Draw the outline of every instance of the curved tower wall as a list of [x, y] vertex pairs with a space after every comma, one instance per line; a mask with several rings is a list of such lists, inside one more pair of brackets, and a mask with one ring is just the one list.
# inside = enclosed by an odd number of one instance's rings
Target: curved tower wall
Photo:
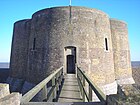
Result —
[[[109, 19], [108, 15], [101, 11], [94, 9], [78, 9], [72, 8], [72, 20], [71, 25], [72, 29], [72, 33], [74, 40], [73, 40], [78, 47], [77, 50], [77, 61], [78, 59], [77, 65], [81, 67], [81, 69], [86, 71], [89, 74], [93, 81], [99, 85], [103, 85], [113, 83], [115, 78], [114, 77], [114, 65], [109, 62], [113, 62], [112, 44], [111, 37], [110, 26]], [[105, 46], [105, 38], [107, 38], [108, 42], [107, 41], [108, 47], [108, 51], [106, 51]]]
[[[108, 15], [101, 11], [94, 9], [87, 9], [83, 8], [75, 9], [77, 8], [72, 8], [71, 11], [72, 11], [71, 18], [72, 16], [71, 24], [72, 32], [73, 41], [77, 48], [77, 65], [88, 74], [93, 81], [99, 86], [100, 86], [105, 94], [112, 94], [116, 93], [117, 87], [117, 85], [115, 81], [114, 65], [113, 56], [112, 43], [110, 27], [110, 23]], [[108, 50], [106, 50], [105, 38], [107, 41]]]
[[[63, 66], [64, 48], [64, 40], [66, 40], [68, 29], [67, 31], [68, 19], [68, 8], [64, 8], [60, 9], [59, 8], [53, 9], [53, 8], [51, 9], [46, 9], [36, 13], [33, 15], [31, 23], [31, 35], [29, 41], [29, 62], [28, 69], [29, 73], [27, 76], [27, 81], [31, 82], [32, 83], [37, 83], [44, 79], [45, 78], [55, 70], [62, 66]], [[35, 48], [33, 51], [34, 37], [36, 40], [35, 44]], [[36, 78], [37, 77], [39, 78]]]
[[12, 46], [10, 64], [10, 68], [11, 72], [10, 73], [11, 77], [15, 78], [24, 79], [25, 73], [27, 69], [28, 53], [28, 45], [29, 41], [30, 29], [30, 20], [21, 20], [23, 21], [19, 21], [14, 24], [14, 30], [13, 35]]
[[30, 21], [29, 19], [27, 20], [28, 19], [20, 21], [19, 21], [14, 24], [14, 28], [12, 44], [11, 54], [10, 65], [10, 75], [7, 80], [7, 83], [11, 84], [10, 85], [10, 90], [13, 91], [20, 91], [22, 87], [23, 82], [24, 84], [25, 77], [27, 70], [28, 53], [28, 47], [30, 31]]
[[120, 84], [130, 84], [134, 83], [134, 81], [132, 77], [131, 63], [130, 58], [130, 52], [128, 39], [128, 35], [127, 24], [125, 22], [113, 19], [111, 19], [110, 22], [111, 26], [112, 38], [113, 47], [114, 55], [114, 65], [115, 73], [115, 77], [119, 85]]

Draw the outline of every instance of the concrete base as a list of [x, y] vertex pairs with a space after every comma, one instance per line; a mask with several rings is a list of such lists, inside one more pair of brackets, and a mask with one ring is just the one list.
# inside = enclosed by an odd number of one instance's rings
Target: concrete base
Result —
[[13, 78], [12, 77], [8, 77], [6, 81], [6, 83], [8, 83], [11, 87], [12, 85]]
[[[26, 81], [25, 81], [23, 85], [23, 87], [21, 91], [21, 92], [23, 95], [27, 93], [29, 91], [34, 87], [37, 85]], [[42, 89], [31, 101], [35, 102], [39, 102], [43, 101], [44, 97], [43, 95], [44, 91]]]
[[131, 77], [129, 78], [128, 78], [117, 80], [117, 82], [119, 85], [128, 84], [134, 84], [135, 82], [133, 78]]
[[101, 90], [102, 90], [104, 94], [108, 95], [113, 94], [117, 94], [117, 82], [115, 80], [113, 83], [107, 84], [103, 86], [101, 86]]
[[35, 86], [37, 86], [35, 84], [25, 81], [22, 88], [21, 93], [24, 94], [26, 93]]
[[92, 98], [93, 102], [100, 102], [100, 101], [96, 94], [93, 92], [92, 94]]
[[20, 79], [15, 79], [13, 85], [12, 86], [12, 90], [11, 88], [12, 92], [20, 92], [23, 84], [24, 82], [24, 80]]
[[[117, 82], [115, 81], [112, 83], [101, 86], [99, 86], [102, 91], [105, 95], [116, 94], [117, 94]], [[95, 102], [100, 102], [99, 98], [98, 98], [94, 92], [93, 92], [92, 96], [92, 100]]]
[[10, 91], [15, 92], [20, 92], [22, 88], [24, 81], [23, 79], [14, 78], [10, 77], [9, 76], [6, 82], [7, 83], [10, 85]]

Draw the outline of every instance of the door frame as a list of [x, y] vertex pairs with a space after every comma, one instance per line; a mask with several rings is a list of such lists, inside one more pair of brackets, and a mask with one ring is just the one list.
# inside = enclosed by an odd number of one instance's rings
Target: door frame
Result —
[[[77, 48], [74, 46], [68, 46], [64, 47], [64, 74], [67, 74], [67, 55], [74, 55], [75, 65], [77, 62]], [[76, 71], [75, 72], [76, 74]]]

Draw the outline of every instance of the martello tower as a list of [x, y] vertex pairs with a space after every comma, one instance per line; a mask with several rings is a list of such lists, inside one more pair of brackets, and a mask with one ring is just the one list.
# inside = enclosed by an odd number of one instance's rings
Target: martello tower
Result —
[[26, 87], [31, 87], [38, 83], [59, 67], [64, 66], [64, 73], [75, 73], [75, 64], [87, 73], [91, 78], [104, 92], [106, 94], [116, 93], [117, 89], [117, 84], [130, 84], [134, 83], [132, 76], [131, 66], [130, 61], [130, 52], [129, 48], [128, 37], [127, 24], [122, 21], [114, 19], [110, 19], [108, 15], [100, 10], [81, 7], [65, 6], [67, 7], [56, 7], [44, 9], [34, 13], [31, 19], [22, 20], [15, 23], [14, 28], [12, 46], [10, 68], [11, 72], [8, 81], [11, 85], [11, 90], [20, 90], [24, 93], [29, 89]]

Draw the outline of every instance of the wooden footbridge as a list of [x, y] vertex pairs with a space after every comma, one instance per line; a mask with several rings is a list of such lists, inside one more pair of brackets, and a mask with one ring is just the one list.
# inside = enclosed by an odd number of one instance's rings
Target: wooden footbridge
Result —
[[[84, 72], [77, 67], [76, 70], [76, 74], [66, 74], [64, 75], [63, 71], [63, 67], [60, 67], [60, 68], [50, 75], [45, 79], [29, 91], [24, 95], [23, 96], [21, 100], [21, 105], [106, 105], [106, 97], [102, 91], [92, 82]], [[40, 101], [42, 102], [34, 102], [32, 101], [33, 99], [41, 90], [43, 92], [42, 97], [43, 95], [43, 99]], [[94, 102], [93, 99], [93, 92], [96, 94], [100, 101], [101, 102]], [[49, 87], [48, 88], [48, 83], [50, 84], [51, 82], [51, 86]]]

